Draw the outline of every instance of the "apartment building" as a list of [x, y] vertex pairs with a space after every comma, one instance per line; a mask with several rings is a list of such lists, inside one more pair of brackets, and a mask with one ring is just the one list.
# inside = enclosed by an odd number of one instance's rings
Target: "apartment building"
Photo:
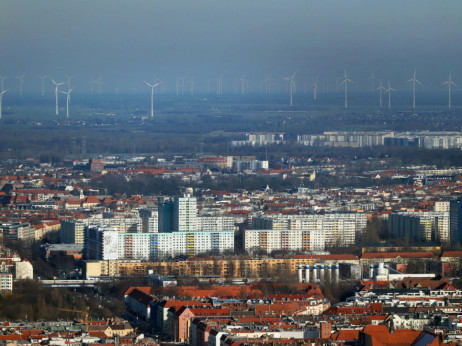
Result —
[[0, 273], [0, 293], [8, 292], [12, 292], [13, 290], [13, 274], [9, 273]]
[[61, 244], [85, 244], [85, 231], [86, 223], [80, 220], [62, 220], [61, 223], [60, 238]]
[[217, 216], [203, 216], [201, 217], [197, 217], [198, 226], [198, 230], [201, 231], [215, 232], [220, 231], [218, 232], [225, 231], [230, 232], [234, 231], [234, 225], [235, 221], [233, 217]]
[[305, 215], [269, 215], [252, 219], [252, 225], [255, 230], [261, 229], [272, 230], [301, 230], [310, 231], [319, 230], [324, 236], [324, 242], [325, 246], [347, 246], [355, 243], [357, 238], [361, 235], [365, 228], [367, 223], [367, 217], [365, 213], [343, 213], [345, 214]]
[[417, 241], [428, 242], [436, 241], [445, 243], [450, 241], [450, 213], [446, 211], [438, 212], [420, 212], [404, 212], [394, 213], [389, 215], [389, 230], [392, 237], [401, 239], [406, 238]]
[[257, 250], [261, 250], [267, 253], [278, 250], [293, 251], [321, 251], [325, 250], [325, 233], [321, 230], [246, 230], [244, 233], [244, 245], [245, 251], [249, 252]]
[[87, 259], [100, 260], [114, 260], [118, 259], [118, 231], [113, 228], [109, 226], [103, 225], [92, 225], [86, 227], [85, 247], [84, 251]]
[[4, 241], [5, 240], [16, 240], [31, 241], [35, 240], [35, 231], [33, 227], [29, 223], [15, 222], [6, 222], [4, 223], [0, 223], [0, 228], [2, 231]]

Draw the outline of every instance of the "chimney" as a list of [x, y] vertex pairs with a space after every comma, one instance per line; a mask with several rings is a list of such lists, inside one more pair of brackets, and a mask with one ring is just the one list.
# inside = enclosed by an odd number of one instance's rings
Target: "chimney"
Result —
[[311, 266], [307, 265], [305, 267], [305, 282], [308, 283], [310, 282], [310, 274], [309, 269], [310, 271], [310, 267]]
[[302, 273], [302, 267], [300, 264], [298, 267], [298, 279], [299, 283], [302, 283], [303, 282]]

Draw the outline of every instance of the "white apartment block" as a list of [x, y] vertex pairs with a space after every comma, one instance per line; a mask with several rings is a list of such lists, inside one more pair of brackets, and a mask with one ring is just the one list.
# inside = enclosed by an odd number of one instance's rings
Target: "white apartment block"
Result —
[[174, 232], [194, 232], [198, 230], [197, 219], [197, 201], [195, 197], [190, 197], [188, 194], [183, 197], [177, 197], [174, 199], [173, 214], [173, 228]]
[[[234, 251], [234, 231], [209, 232], [205, 231], [201, 232], [182, 232], [160, 233], [120, 233], [104, 226], [98, 226], [89, 231], [90, 235], [89, 239], [86, 245], [86, 250], [87, 258], [95, 260], [122, 259], [152, 260], [181, 255], [193, 256], [204, 252], [222, 253], [227, 250]], [[113, 237], [115, 232], [116, 238]]]
[[437, 201], [435, 202], [434, 203], [434, 211], [437, 212], [449, 212], [450, 210], [450, 201]]
[[118, 233], [118, 259], [136, 259], [147, 260], [152, 258], [152, 254], [151, 237], [152, 233]]
[[291, 230], [307, 230], [311, 231], [316, 230], [322, 231], [324, 235], [325, 246], [346, 246], [355, 244], [356, 240], [362, 233], [366, 227], [367, 223], [367, 217], [365, 213], [350, 213], [346, 214], [330, 214], [320, 215], [316, 214], [302, 215], [271, 215], [252, 219], [253, 229]]
[[277, 250], [296, 251], [321, 251], [325, 250], [325, 236], [323, 230], [246, 230], [244, 233], [244, 245], [245, 251], [261, 250], [267, 253]]
[[222, 253], [227, 250], [234, 251], [234, 232], [224, 232], [183, 232], [161, 233], [153, 235], [153, 252], [154, 258], [163, 259], [161, 258], [172, 257], [179, 255], [184, 255], [193, 256], [198, 254], [207, 252]]
[[13, 275], [10, 273], [0, 273], [0, 293], [7, 292], [12, 292], [13, 290]]
[[142, 232], [142, 219], [138, 217], [131, 218], [96, 218], [84, 219], [83, 222], [87, 225], [103, 224], [111, 227], [116, 230], [120, 232]]
[[198, 225], [198, 231], [216, 232], [227, 231], [229, 232], [234, 231], [234, 224], [235, 222], [233, 217], [213, 216], [204, 216], [200, 217], [197, 217]]

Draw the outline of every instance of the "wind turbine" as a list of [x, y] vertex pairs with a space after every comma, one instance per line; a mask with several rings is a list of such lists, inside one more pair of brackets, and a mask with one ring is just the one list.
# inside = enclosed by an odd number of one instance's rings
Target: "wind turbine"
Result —
[[344, 71], [344, 78], [340, 85], [344, 84], [345, 90], [345, 109], [348, 108], [347, 88], [348, 82], [353, 82], [352, 80], [348, 79], [347, 74], [345, 69]]
[[185, 95], [184, 94], [185, 83], [186, 77], [182, 77], [180, 78], [181, 82], [181, 95]]
[[223, 89], [223, 82], [222, 75], [221, 75], [216, 79], [217, 89], [217, 95], [222, 95]]
[[380, 109], [382, 106], [382, 91], [385, 91], [386, 89], [387, 88], [383, 87], [382, 83], [382, 79], [380, 79], [379, 87], [376, 89], [379, 90], [380, 98]]
[[75, 76], [71, 76], [65, 75], [66, 79], [67, 79], [68, 89], [69, 91], [71, 88], [71, 81], [74, 77]]
[[56, 106], [56, 115], [59, 115], [58, 100], [58, 90], [59, 86], [64, 84], [67, 82], [63, 82], [57, 83], [53, 78], [49, 77], [52, 82], [55, 86], [55, 90]]
[[93, 79], [93, 77], [92, 77], [89, 84], [90, 84], [90, 92], [92, 95], [96, 93], [97, 85], [97, 80]]
[[374, 82], [378, 79], [375, 76], [375, 72], [373, 72], [371, 76], [370, 75], [369, 79], [371, 82], [371, 91], [374, 92]]
[[24, 95], [23, 94], [23, 88], [24, 74], [20, 76], [15, 77], [19, 80], [19, 84], [20, 96]]
[[66, 102], [67, 119], [69, 119], [69, 109], [70, 97], [70, 93], [75, 89], [73, 88], [71, 89], [70, 89], [66, 92], [60, 91], [60, 93], [67, 95]]
[[48, 77], [47, 75], [41, 76], [40, 75], [37, 77], [41, 79], [41, 96], [44, 96], [44, 80]]
[[265, 74], [265, 79], [263, 80], [263, 84], [265, 89], [265, 93], [266, 95], [270, 95], [271, 93], [271, 81], [273, 80], [271, 76], [272, 75], [267, 74], [266, 76]]
[[318, 81], [316, 80], [313, 85], [313, 99], [316, 100], [317, 100], [317, 95]]
[[4, 91], [0, 92], [0, 119], [2, 119], [2, 102], [3, 94], [4, 94], [10, 89], [5, 89], [7, 90], [2, 90]]
[[391, 88], [390, 83], [388, 80], [388, 87], [385, 91], [385, 93], [388, 93], [388, 107], [390, 110], [391, 106], [391, 91], [396, 91], [395, 89]]
[[241, 82], [241, 95], [245, 95], [246, 87], [246, 81], [247, 83], [245, 76], [245, 74], [243, 77], [238, 80]]
[[151, 89], [151, 117], [154, 117], [153, 106], [154, 90], [154, 88], [158, 86], [161, 83], [152, 84], [152, 85], [145, 81], [145, 84], [149, 86]]
[[4, 90], [4, 80], [5, 80], [9, 77], [4, 76], [0, 76], [1, 86], [1, 90]]
[[413, 90], [413, 107], [415, 110], [415, 92], [416, 82], [420, 85], [422, 85], [421, 82], [416, 79], [416, 68], [414, 71], [413, 77], [405, 82], [412, 82]]
[[293, 94], [295, 87], [295, 83], [294, 78], [296, 73], [293, 73], [290, 77], [284, 78], [284, 80], [288, 80], [289, 82], [290, 100], [290, 105], [292, 108], [293, 102]]
[[193, 97], [194, 94], [194, 76], [192, 76], [190, 80], [190, 92]]
[[449, 76], [449, 80], [445, 82], [442, 83], [442, 85], [448, 85], [449, 93], [449, 98], [448, 105], [450, 110], [451, 108], [451, 85], [452, 85], [456, 87], [458, 86], [452, 81], [452, 75], [450, 72]]
[[97, 94], [101, 94], [102, 92], [102, 87], [104, 83], [102, 80], [102, 77], [100, 77], [95, 81], [96, 85], [96, 92]]

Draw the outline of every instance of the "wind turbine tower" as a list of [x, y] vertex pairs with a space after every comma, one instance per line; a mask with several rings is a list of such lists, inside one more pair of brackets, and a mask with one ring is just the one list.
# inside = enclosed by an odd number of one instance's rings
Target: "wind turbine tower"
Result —
[[289, 77], [283, 79], [289, 81], [289, 85], [290, 99], [290, 105], [292, 108], [293, 102], [293, 94], [295, 90], [295, 80], [294, 82], [295, 73], [294, 73]]
[[102, 77], [99, 77], [98, 80], [94, 81], [96, 82], [96, 90], [97, 94], [101, 94], [102, 92], [102, 87], [104, 83], [102, 80]]
[[24, 74], [20, 76], [15, 77], [19, 80], [19, 84], [20, 96], [24, 95], [23, 94], [23, 88]]
[[149, 84], [149, 83], [145, 81], [146, 85], [148, 85], [151, 89], [151, 117], [154, 117], [153, 106], [154, 90], [154, 88], [158, 86], [160, 83], [153, 84]]
[[238, 80], [241, 82], [241, 95], [245, 95], [246, 89], [246, 81], [245, 74], [243, 77]]
[[90, 91], [91, 95], [95, 94], [97, 86], [97, 80], [93, 79], [92, 77], [91, 80], [89, 84], [90, 84]]
[[9, 77], [4, 76], [0, 76], [1, 85], [1, 89], [3, 92], [4, 88], [4, 80], [5, 80]]
[[415, 109], [415, 93], [416, 83], [419, 83], [417, 84], [422, 85], [420, 81], [416, 79], [416, 68], [414, 71], [413, 77], [406, 82], [412, 82], [413, 90], [413, 109]]
[[63, 94], [67, 95], [66, 100], [66, 111], [67, 119], [69, 119], [69, 110], [70, 98], [70, 94], [74, 89], [73, 87], [71, 90], [70, 88], [67, 92], [59, 91]]
[[369, 79], [371, 82], [371, 90], [373, 93], [375, 89], [374, 86], [374, 82], [378, 79], [375, 77], [375, 73], [371, 73], [373, 74], [369, 77]]
[[347, 88], [348, 82], [353, 82], [352, 80], [348, 79], [347, 74], [345, 69], [344, 72], [344, 78], [342, 82], [339, 85], [344, 84], [345, 92], [344, 90], [345, 96], [345, 109], [349, 108], [348, 107], [348, 97]]
[[223, 82], [222, 75], [221, 75], [216, 79], [217, 85], [217, 95], [222, 95], [223, 89]]
[[7, 90], [2, 90], [4, 91], [0, 92], [0, 119], [2, 119], [2, 101], [3, 95], [10, 89], [5, 89]]
[[59, 86], [64, 84], [67, 82], [63, 82], [57, 83], [53, 78], [49, 77], [52, 82], [55, 86], [55, 90], [56, 106], [56, 115], [59, 115], [58, 100], [58, 95], [59, 89], [58, 91]]
[[396, 91], [395, 89], [391, 88], [390, 83], [388, 80], [388, 87], [385, 91], [385, 93], [388, 93], [388, 107], [390, 110], [391, 106], [391, 91]]
[[313, 100], [317, 100], [317, 95], [318, 81], [315, 81], [313, 85]]
[[49, 76], [45, 75], [43, 76], [39, 76], [37, 77], [41, 79], [41, 95], [43, 98], [44, 94], [44, 80]]
[[380, 109], [382, 106], [382, 92], [386, 90], [385, 86], [384, 88], [382, 84], [382, 79], [380, 79], [379, 85], [380, 86], [376, 89], [379, 90], [380, 98]]
[[75, 76], [71, 76], [65, 75], [66, 79], [67, 79], [68, 89], [69, 91], [71, 88], [71, 81], [74, 77]]
[[442, 83], [442, 85], [448, 85], [449, 92], [448, 105], [449, 109], [451, 109], [451, 86], [457, 87], [457, 86], [452, 80], [452, 73], [450, 73], [449, 76], [449, 80], [445, 82]]

